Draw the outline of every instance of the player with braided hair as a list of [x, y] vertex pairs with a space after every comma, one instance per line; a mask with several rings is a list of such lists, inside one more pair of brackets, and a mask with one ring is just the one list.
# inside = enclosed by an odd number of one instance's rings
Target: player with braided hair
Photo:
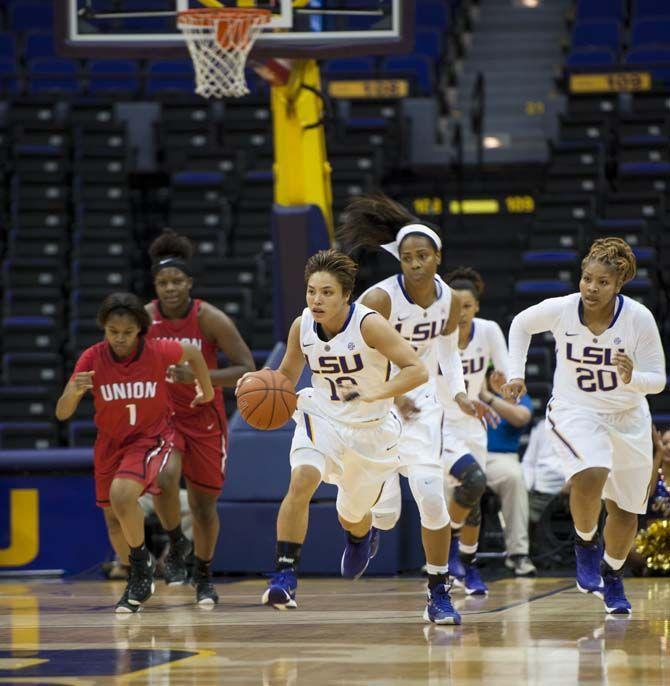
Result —
[[[664, 351], [654, 317], [646, 307], [620, 293], [621, 288], [636, 275], [636, 260], [630, 246], [619, 237], [595, 240], [583, 262], [578, 293], [546, 300], [519, 313], [512, 322], [509, 337], [510, 359], [510, 381], [502, 388], [506, 398], [516, 401], [524, 392], [523, 376], [528, 345], [533, 334], [549, 331], [555, 336], [557, 361], [552, 396], [547, 407], [547, 423], [555, 450], [563, 458], [567, 478], [571, 480], [570, 506], [577, 537], [575, 547], [577, 586], [580, 591], [593, 593], [604, 599], [609, 614], [630, 614], [631, 606], [625, 594], [621, 578], [623, 564], [631, 548], [637, 528], [637, 515], [645, 512], [653, 459], [651, 418], [645, 395], [660, 393], [666, 384]], [[607, 516], [604, 532], [604, 552], [596, 534], [602, 498], [606, 502]]]

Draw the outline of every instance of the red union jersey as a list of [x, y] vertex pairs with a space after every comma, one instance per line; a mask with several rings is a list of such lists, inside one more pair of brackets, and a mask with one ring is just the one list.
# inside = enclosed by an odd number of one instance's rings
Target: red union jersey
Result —
[[168, 427], [171, 413], [171, 405], [168, 393], [168, 384], [165, 379], [167, 367], [178, 362], [183, 354], [182, 345], [173, 341], [148, 340], [141, 338], [137, 350], [131, 356], [120, 361], [115, 358], [107, 341], [103, 341], [85, 350], [77, 362], [72, 376], [81, 372], [94, 371], [92, 392], [95, 406], [95, 423], [99, 433], [117, 444], [125, 444], [140, 438], [162, 435]]
[[[217, 369], [218, 365], [217, 354], [218, 347], [215, 343], [208, 340], [201, 330], [198, 316], [202, 303], [201, 299], [193, 299], [185, 316], [177, 319], [167, 319], [162, 314], [157, 300], [152, 300], [152, 324], [147, 334], [147, 338], [173, 340], [183, 343], [192, 344], [200, 350], [209, 369]], [[191, 408], [191, 403], [195, 396], [195, 389], [193, 385], [177, 383], [169, 383], [169, 392], [176, 414], [180, 416], [196, 414], [202, 406]], [[221, 387], [214, 387], [215, 396], [212, 403], [216, 405], [222, 415], [224, 414], [223, 394]]]

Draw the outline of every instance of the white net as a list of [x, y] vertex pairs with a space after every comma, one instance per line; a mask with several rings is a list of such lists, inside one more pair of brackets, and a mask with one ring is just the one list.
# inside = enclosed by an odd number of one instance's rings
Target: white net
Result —
[[216, 97], [241, 97], [249, 93], [244, 72], [247, 58], [264, 24], [270, 21], [270, 12], [193, 10], [179, 14], [177, 25], [184, 35], [195, 69], [196, 87], [195, 92], [205, 98]]

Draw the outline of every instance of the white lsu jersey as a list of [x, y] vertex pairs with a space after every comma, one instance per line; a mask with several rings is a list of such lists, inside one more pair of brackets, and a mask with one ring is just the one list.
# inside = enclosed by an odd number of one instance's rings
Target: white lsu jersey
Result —
[[[556, 367], [553, 384], [553, 396], [557, 402], [605, 413], [619, 412], [640, 406], [645, 400], [645, 393], [659, 393], [665, 383], [665, 361], [659, 333], [653, 315], [646, 307], [626, 296], [618, 295], [610, 327], [597, 336], [585, 325], [580, 293], [547, 300], [517, 315], [510, 331], [511, 378], [523, 378], [527, 342], [533, 333], [552, 331], [556, 342]], [[626, 353], [633, 361], [633, 378], [629, 384], [623, 384], [612, 357], [618, 352]]]
[[[502, 331], [496, 322], [478, 318], [473, 318], [470, 338], [465, 349], [458, 349], [462, 364], [464, 379], [468, 398], [476, 401], [486, 382], [486, 372], [491, 360], [494, 368], [508, 376], [508, 355], [506, 342]], [[464, 416], [458, 405], [453, 399], [444, 375], [448, 346], [443, 339], [438, 345], [437, 351], [439, 370], [437, 383], [438, 397], [444, 408], [446, 419], [462, 420]]]
[[[432, 380], [436, 376], [437, 368], [436, 345], [446, 324], [450, 312], [452, 296], [451, 290], [438, 275], [435, 279], [437, 295], [436, 299], [428, 308], [423, 308], [414, 302], [405, 288], [402, 274], [396, 274], [374, 285], [363, 294], [361, 298], [371, 291], [378, 288], [384, 290], [389, 296], [391, 303], [389, 322], [413, 347], [426, 367]], [[410, 397], [419, 390], [415, 389], [406, 395]], [[397, 373], [397, 368], [393, 365], [392, 374]], [[425, 385], [418, 388], [425, 391]]]
[[300, 337], [300, 346], [312, 374], [312, 391], [305, 389], [310, 395], [312, 402], [324, 416], [349, 424], [365, 423], [384, 418], [392, 408], [393, 398], [368, 403], [359, 400], [341, 401], [338, 395], [338, 385], [351, 384], [361, 386], [383, 383], [390, 378], [391, 364], [382, 354], [367, 345], [361, 331], [361, 323], [368, 315], [378, 315], [375, 311], [358, 303], [352, 303], [346, 320], [341, 331], [328, 341], [319, 336], [317, 325], [309, 309], [305, 308], [301, 316]]

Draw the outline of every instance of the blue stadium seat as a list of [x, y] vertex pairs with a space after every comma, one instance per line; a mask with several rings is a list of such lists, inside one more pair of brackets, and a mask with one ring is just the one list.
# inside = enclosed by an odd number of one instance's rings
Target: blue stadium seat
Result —
[[140, 84], [138, 63], [133, 60], [92, 60], [88, 65], [87, 73], [89, 80], [88, 89], [90, 94], [103, 94], [111, 92], [124, 92], [132, 94], [136, 93], [139, 89]]
[[434, 2], [423, 0], [418, 0], [416, 7], [416, 22], [417, 28], [421, 29], [427, 27], [440, 29], [444, 31], [448, 24], [449, 19], [448, 10], [448, 3], [442, 2]]
[[413, 53], [419, 55], [424, 55], [430, 59], [437, 60], [442, 56], [442, 36], [440, 31], [436, 29], [429, 29], [425, 28], [415, 33], [415, 39]]
[[514, 289], [516, 295], [536, 295], [544, 298], [549, 297], [555, 297], [568, 294], [573, 291], [572, 285], [562, 280], [555, 279], [549, 280], [541, 279], [517, 280]]
[[36, 385], [49, 386], [63, 386], [63, 360], [60, 354], [52, 353], [5, 353], [2, 358], [3, 382], [8, 385], [17, 386], [32, 386]]
[[25, 42], [24, 52], [23, 56], [25, 61], [29, 62], [34, 59], [49, 57], [56, 57], [54, 42], [54, 34], [50, 31], [31, 31], [26, 35]]
[[517, 282], [514, 287], [514, 304], [516, 311], [537, 303], [547, 298], [563, 296], [575, 291], [575, 286], [569, 281], [554, 279], [525, 279]]
[[15, 31], [25, 31], [35, 29], [52, 29], [54, 24], [53, 7], [53, 3], [47, 2], [16, 2], [9, 8], [9, 28]]
[[81, 88], [79, 76], [79, 67], [77, 62], [73, 60], [54, 58], [40, 58], [31, 61], [28, 66], [28, 89], [30, 93], [59, 92], [78, 93]]
[[569, 249], [552, 249], [550, 250], [533, 250], [525, 251], [522, 255], [522, 262], [521, 273], [526, 281], [538, 278], [547, 279], [556, 279], [570, 282], [576, 277], [579, 261], [578, 251]]
[[616, 64], [617, 60], [615, 55], [609, 48], [584, 48], [571, 51], [567, 57], [565, 62], [567, 67], [592, 66], [610, 66]]
[[13, 421], [22, 420], [20, 421], [31, 420], [38, 421], [52, 419], [55, 400], [54, 389], [41, 386], [16, 387], [12, 386], [0, 386], [0, 415], [6, 420]]
[[27, 350], [33, 350], [37, 352], [57, 352], [61, 344], [60, 327], [56, 327], [54, 320], [48, 317], [39, 317], [19, 316], [2, 319], [2, 347], [4, 352], [19, 352]]
[[327, 78], [350, 76], [369, 78], [375, 75], [375, 58], [357, 57], [359, 58], [345, 58], [328, 60], [325, 64], [324, 69], [324, 73]]
[[670, 17], [670, 4], [665, 0], [635, 0], [632, 2], [633, 10], [633, 15], [634, 19], [638, 19], [652, 17], [660, 17], [665, 16]]
[[0, 426], [0, 450], [19, 449], [36, 449], [40, 450], [58, 447], [59, 443], [58, 434], [58, 425], [54, 422], [2, 422]]
[[395, 77], [409, 77], [416, 86], [418, 91], [422, 94], [430, 94], [433, 89], [433, 64], [430, 59], [422, 55], [410, 55], [408, 56], [393, 56], [385, 58], [382, 64], [381, 75]]
[[14, 37], [10, 34], [3, 31], [0, 35], [0, 58], [13, 61], [16, 61], [16, 45]]
[[88, 447], [94, 444], [97, 434], [97, 430], [93, 420], [75, 420], [68, 423], [68, 445], [71, 447]]
[[5, 289], [3, 299], [3, 313], [5, 317], [22, 316], [39, 316], [50, 317], [57, 321], [61, 321], [64, 313], [64, 302], [60, 289], [52, 288], [30, 288]]
[[670, 46], [648, 46], [644, 48], [637, 48], [629, 51], [624, 60], [626, 64], [643, 66], [651, 72], [655, 78], [662, 80], [670, 79]]
[[614, 54], [618, 54], [621, 42], [621, 27], [617, 20], [599, 20], [597, 21], [586, 21], [576, 24], [573, 30], [572, 39], [572, 49], [599, 47], [609, 48]]
[[145, 89], [147, 94], [152, 95], [167, 92], [187, 93], [192, 94], [195, 87], [193, 65], [190, 60], [157, 60], [149, 63], [147, 71], [147, 79]]
[[14, 59], [0, 58], [0, 93], [9, 93], [14, 94], [21, 90], [21, 83], [17, 69], [16, 64]]
[[632, 48], [651, 46], [670, 46], [670, 17], [666, 19], [662, 18], [644, 19], [636, 22], [632, 27], [630, 44]]
[[578, 3], [576, 15], [579, 20], [594, 19], [615, 19], [623, 23], [625, 16], [625, 4], [624, 0], [579, 0]]
[[618, 173], [633, 176], [663, 176], [670, 175], [670, 162], [655, 162], [627, 162], [618, 164]]

